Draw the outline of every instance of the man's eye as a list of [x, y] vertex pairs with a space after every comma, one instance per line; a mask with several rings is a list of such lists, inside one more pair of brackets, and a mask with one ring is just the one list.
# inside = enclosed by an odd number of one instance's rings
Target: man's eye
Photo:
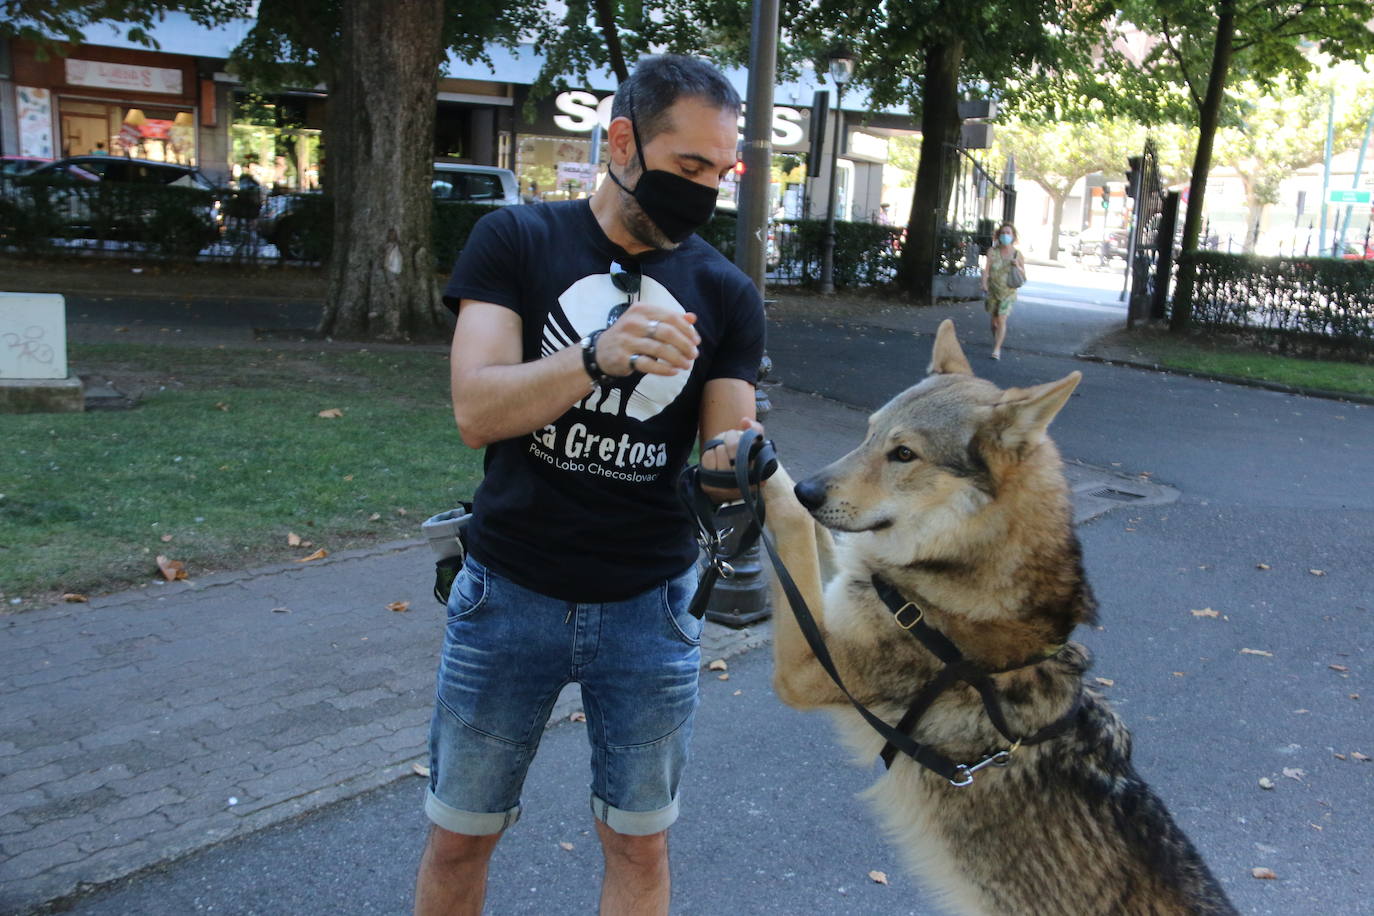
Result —
[[888, 454], [891, 460], [907, 463], [917, 460], [918, 456], [913, 450], [903, 445], [895, 448]]

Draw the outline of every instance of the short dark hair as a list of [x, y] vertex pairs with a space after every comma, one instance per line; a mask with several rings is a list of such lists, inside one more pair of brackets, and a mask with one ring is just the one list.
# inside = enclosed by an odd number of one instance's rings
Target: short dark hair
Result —
[[669, 127], [667, 111], [682, 97], [699, 98], [711, 106], [738, 114], [741, 108], [741, 101], [736, 90], [718, 69], [708, 62], [698, 58], [680, 55], [664, 54], [642, 58], [628, 79], [620, 84], [615, 94], [611, 112], [612, 118], [625, 117], [634, 120], [641, 142], [646, 144]]

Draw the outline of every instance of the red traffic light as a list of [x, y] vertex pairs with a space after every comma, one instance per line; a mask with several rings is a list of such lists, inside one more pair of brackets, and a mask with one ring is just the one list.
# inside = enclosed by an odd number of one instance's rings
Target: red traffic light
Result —
[[733, 172], [737, 177], [745, 175], [746, 170], [746, 165], [743, 159], [738, 159], [733, 168]]

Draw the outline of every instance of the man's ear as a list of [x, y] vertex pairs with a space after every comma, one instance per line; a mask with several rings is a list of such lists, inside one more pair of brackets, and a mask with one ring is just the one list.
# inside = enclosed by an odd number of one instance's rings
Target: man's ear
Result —
[[1044, 439], [1047, 427], [1067, 401], [1082, 377], [1081, 371], [1074, 371], [1060, 380], [1028, 388], [1014, 388], [1005, 390], [994, 410], [994, 416], [1000, 420], [999, 438], [1002, 445], [1009, 450], [1019, 450], [1036, 446]]
[[607, 138], [612, 164], [623, 169], [634, 155], [634, 140], [632, 124], [629, 118], [622, 116], [615, 118], [611, 121], [607, 130]]
[[928, 374], [960, 374], [973, 375], [973, 370], [957, 340], [953, 320], [945, 319], [938, 328], [930, 362], [928, 369]]

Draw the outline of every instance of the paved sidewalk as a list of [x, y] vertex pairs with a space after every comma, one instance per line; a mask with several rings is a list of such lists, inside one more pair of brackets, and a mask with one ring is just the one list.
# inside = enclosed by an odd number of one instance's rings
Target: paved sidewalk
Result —
[[[89, 884], [100, 883], [406, 776], [424, 756], [435, 666], [443, 621], [430, 593], [432, 566], [428, 547], [403, 541], [304, 565], [292, 564], [161, 585], [0, 618], [0, 809], [0, 912], [20, 912]], [[825, 399], [774, 387], [768, 427], [794, 474], [809, 473], [853, 447], [863, 436], [865, 413]], [[1080, 520], [1121, 504], [1094, 490], [1131, 489], [1149, 502], [1170, 501], [1174, 491], [1079, 466], [1070, 466]], [[723, 658], [767, 643], [769, 626], [734, 631], [708, 623], [703, 658]], [[565, 693], [553, 721], [566, 717], [578, 703], [575, 689]], [[392, 612], [386, 604], [409, 600], [407, 612]]]

